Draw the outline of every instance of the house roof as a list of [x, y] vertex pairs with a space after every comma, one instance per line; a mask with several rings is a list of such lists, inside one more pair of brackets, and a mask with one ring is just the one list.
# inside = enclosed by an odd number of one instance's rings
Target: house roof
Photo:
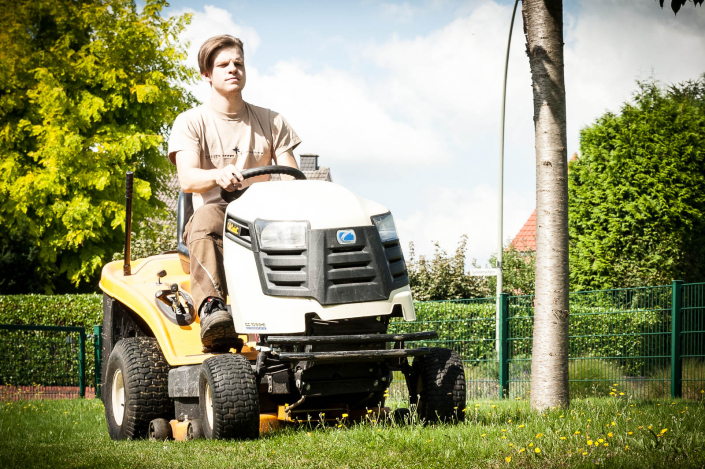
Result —
[[518, 251], [536, 251], [536, 210], [534, 210], [529, 218], [522, 227], [510, 244]]
[[[517, 250], [522, 252], [529, 251], [536, 251], [536, 210], [534, 210], [531, 215], [519, 231], [510, 244]], [[569, 163], [579, 160], [576, 152], [569, 161]]]

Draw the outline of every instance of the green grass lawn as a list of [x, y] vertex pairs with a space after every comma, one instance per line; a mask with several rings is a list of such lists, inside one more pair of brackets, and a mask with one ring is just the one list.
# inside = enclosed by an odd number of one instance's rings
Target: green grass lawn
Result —
[[670, 400], [644, 402], [618, 397], [574, 400], [568, 410], [554, 409], [543, 413], [531, 413], [526, 400], [469, 402], [464, 423], [453, 425], [423, 426], [417, 423], [405, 426], [382, 422], [322, 427], [314, 425], [287, 428], [253, 441], [240, 442], [199, 440], [190, 442], [125, 441], [115, 442], [109, 439], [104, 419], [103, 404], [98, 400], [28, 401], [0, 404], [0, 468], [24, 467], [79, 468], [137, 467], [154, 468], [195, 467], [209, 469], [224, 467], [256, 468], [289, 467], [300, 468], [319, 467], [323, 468], [468, 467], [577, 467], [597, 465], [611, 467], [703, 467], [705, 463], [705, 406], [703, 401]]

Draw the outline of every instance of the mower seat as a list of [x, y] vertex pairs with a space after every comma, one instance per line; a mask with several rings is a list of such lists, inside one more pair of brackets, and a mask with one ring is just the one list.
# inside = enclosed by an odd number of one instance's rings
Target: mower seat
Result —
[[193, 214], [192, 194], [181, 191], [178, 198], [177, 207], [177, 250], [182, 267], [185, 273], [190, 274], [190, 254], [188, 248], [184, 242], [183, 237], [186, 224]]

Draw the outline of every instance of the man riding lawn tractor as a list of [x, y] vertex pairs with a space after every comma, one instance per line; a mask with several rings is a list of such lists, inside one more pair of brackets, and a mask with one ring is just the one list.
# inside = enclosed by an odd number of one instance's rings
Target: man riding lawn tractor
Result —
[[[387, 208], [356, 196], [340, 185], [322, 181], [308, 181], [297, 167], [292, 151], [301, 141], [281, 115], [243, 102], [242, 93], [246, 80], [242, 43], [229, 35], [206, 40], [198, 54], [202, 77], [211, 84], [211, 103], [187, 111], [176, 118], [169, 142], [169, 159], [176, 163], [182, 190], [178, 205], [178, 251], [129, 262], [129, 227], [124, 266], [115, 261], [104, 266], [100, 284], [104, 294], [104, 340], [103, 395], [109, 432], [112, 438], [250, 438], [280, 423], [318, 417], [325, 410], [326, 418], [363, 416], [367, 411], [384, 412], [385, 395], [395, 370], [405, 374], [410, 403], [425, 421], [462, 419], [466, 400], [463, 364], [455, 351], [421, 346], [406, 348], [408, 342], [434, 340], [435, 331], [389, 335], [390, 319], [415, 320], [407, 272], [393, 219]], [[128, 178], [128, 226], [132, 185]], [[281, 181], [268, 181], [270, 174], [282, 174]]]

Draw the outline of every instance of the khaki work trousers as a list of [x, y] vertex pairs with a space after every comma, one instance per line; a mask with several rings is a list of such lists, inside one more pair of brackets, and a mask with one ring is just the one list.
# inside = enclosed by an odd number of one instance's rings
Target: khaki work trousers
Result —
[[190, 268], [191, 294], [196, 310], [200, 311], [201, 304], [209, 297], [216, 297], [226, 301], [228, 292], [223, 262], [223, 230], [225, 215], [225, 207], [215, 204], [208, 204], [198, 208], [187, 223], [184, 230], [184, 241], [190, 251]]

